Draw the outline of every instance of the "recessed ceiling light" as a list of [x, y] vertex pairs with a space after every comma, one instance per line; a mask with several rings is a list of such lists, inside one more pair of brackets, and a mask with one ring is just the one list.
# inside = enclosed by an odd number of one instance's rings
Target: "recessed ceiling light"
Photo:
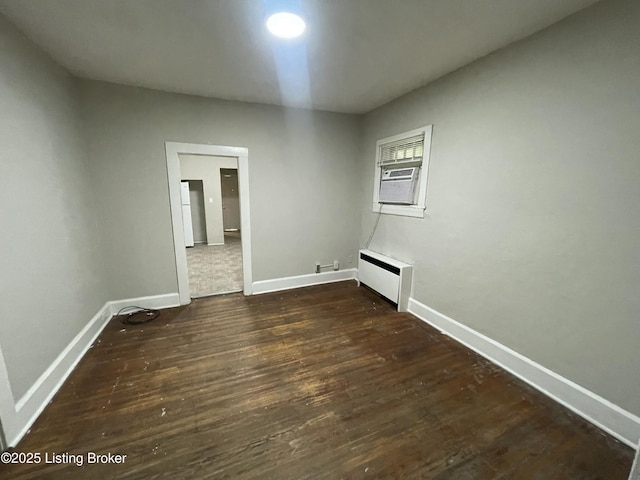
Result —
[[302, 18], [294, 14], [285, 12], [282, 12], [271, 15], [268, 19], [266, 23], [268, 30], [274, 35], [283, 38], [294, 38], [300, 36], [304, 31], [306, 27], [305, 23]]

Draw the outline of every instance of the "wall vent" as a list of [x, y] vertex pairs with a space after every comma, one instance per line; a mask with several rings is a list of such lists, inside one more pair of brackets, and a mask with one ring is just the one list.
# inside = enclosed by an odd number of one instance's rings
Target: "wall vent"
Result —
[[411, 265], [373, 251], [364, 249], [359, 251], [358, 268], [358, 282], [370, 288], [397, 305], [398, 311], [402, 312], [407, 311], [409, 298], [411, 293], [412, 272], [413, 268]]

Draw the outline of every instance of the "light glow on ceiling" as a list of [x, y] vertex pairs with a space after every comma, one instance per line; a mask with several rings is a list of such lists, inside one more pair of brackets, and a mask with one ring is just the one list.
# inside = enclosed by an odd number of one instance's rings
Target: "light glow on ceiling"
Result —
[[297, 15], [286, 12], [281, 12], [273, 14], [269, 17], [266, 23], [268, 30], [275, 36], [288, 39], [300, 36], [305, 30], [306, 26], [304, 20]]

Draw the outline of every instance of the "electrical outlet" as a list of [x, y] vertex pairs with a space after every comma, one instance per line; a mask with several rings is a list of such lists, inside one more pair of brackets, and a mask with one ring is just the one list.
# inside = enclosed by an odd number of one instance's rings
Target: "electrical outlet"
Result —
[[334, 260], [333, 265], [333, 270], [339, 270], [340, 266], [339, 262], [338, 260]]
[[320, 266], [321, 266], [320, 262], [315, 262], [315, 273], [320, 273]]

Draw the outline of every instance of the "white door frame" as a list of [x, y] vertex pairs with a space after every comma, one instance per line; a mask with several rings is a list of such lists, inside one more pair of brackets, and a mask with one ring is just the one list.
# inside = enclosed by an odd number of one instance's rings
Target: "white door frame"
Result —
[[238, 147], [172, 142], [166, 141], [165, 145], [171, 214], [179, 297], [181, 306], [191, 303], [188, 275], [187, 261], [182, 223], [182, 214], [180, 190], [180, 183], [181, 179], [179, 154], [188, 154], [233, 157], [238, 159], [238, 174], [240, 209], [241, 225], [241, 244], [243, 263], [243, 295], [252, 295], [251, 241], [248, 160], [248, 148]]

